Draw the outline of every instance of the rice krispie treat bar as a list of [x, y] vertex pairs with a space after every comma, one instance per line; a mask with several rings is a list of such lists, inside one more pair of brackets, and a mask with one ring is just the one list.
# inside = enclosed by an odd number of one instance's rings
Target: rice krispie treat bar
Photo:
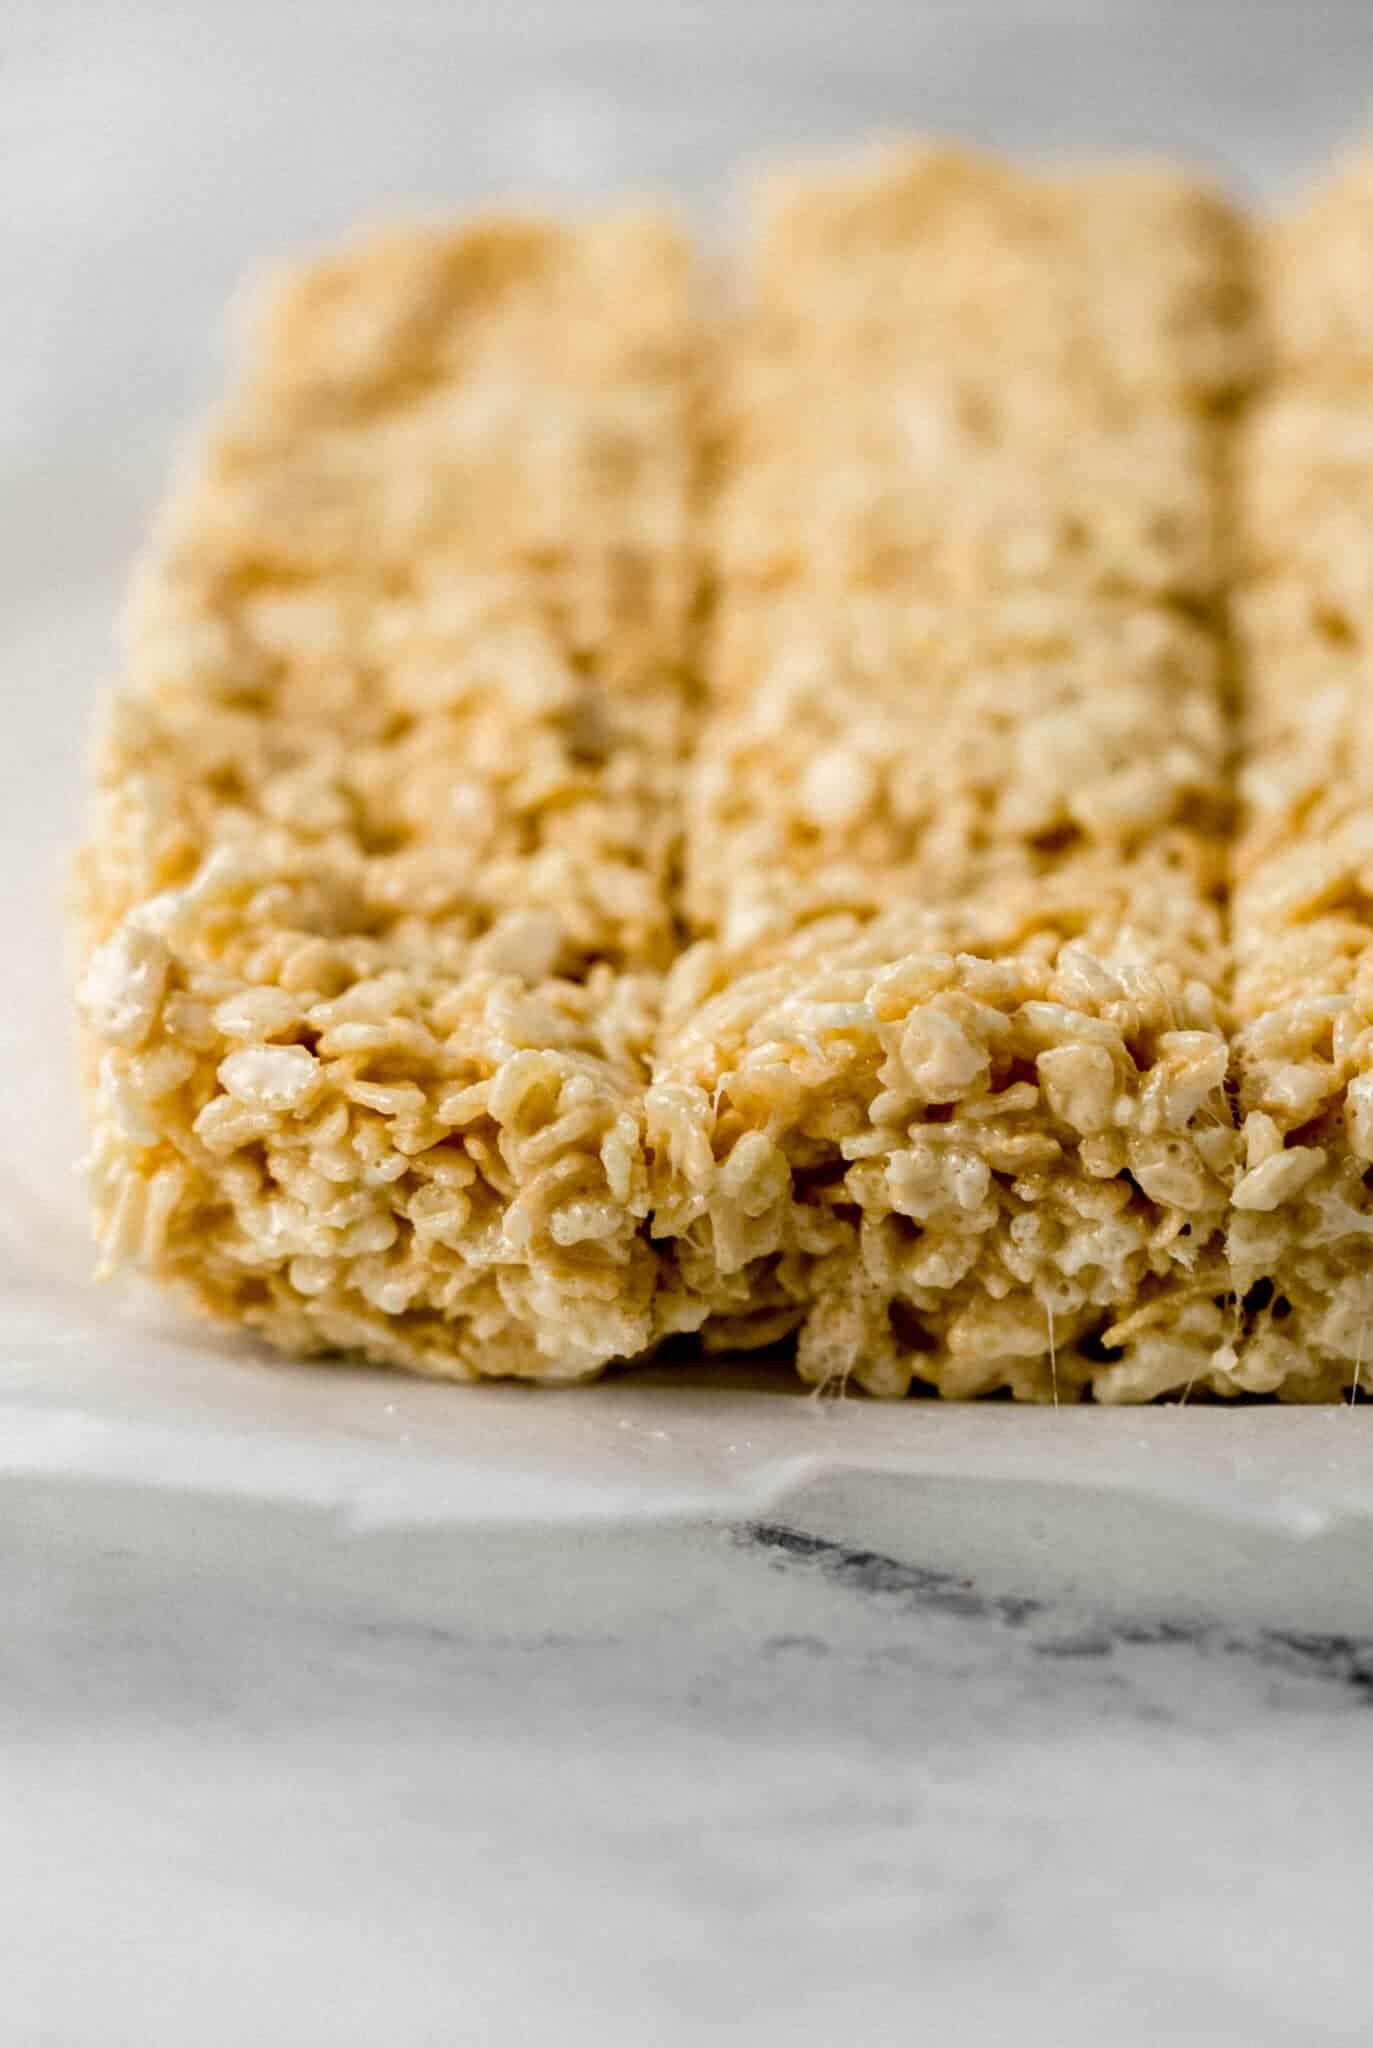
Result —
[[244, 382], [171, 504], [129, 612], [127, 671], [102, 738], [95, 823], [78, 883], [95, 1207], [107, 1264], [131, 1260], [289, 1351], [349, 1353], [434, 1373], [581, 1377], [686, 1331], [721, 1349], [794, 1339], [803, 1376], [875, 1390], [1132, 1400], [1191, 1389], [1331, 1398], [1373, 1369], [1373, 965], [1373, 746], [1362, 715], [1373, 332], [1373, 172], [1360, 163], [1256, 245], [1213, 194], [1164, 167], [1036, 177], [953, 151], [920, 148], [768, 189], [752, 306], [705, 340], [693, 322], [687, 246], [651, 214], [374, 235], [282, 285]]
[[1359, 160], [1263, 237], [1264, 306], [1274, 351], [1270, 376], [1245, 421], [1238, 478], [1242, 552], [1234, 601], [1244, 686], [1243, 810], [1233, 898], [1237, 1080], [1243, 1150], [1229, 1233], [1229, 1253], [1250, 1326], [1249, 1381], [1289, 1397], [1329, 1398], [1373, 1376], [1373, 715], [1368, 659], [1373, 637], [1373, 586], [1369, 573], [1369, 510], [1373, 491], [1373, 161]]
[[1226, 1097], [1224, 865], [1230, 814], [1226, 678], [1216, 602], [1223, 414], [1248, 362], [1242, 242], [1219, 202], [1167, 172], [1040, 181], [926, 150], [783, 192], [762, 230], [761, 301], [741, 348], [750, 400], [728, 376], [710, 450], [717, 481], [717, 608], [708, 666], [717, 701], [689, 775], [686, 906], [706, 943], [674, 972], [648, 1106], [655, 1232], [668, 1236], [683, 1282], [715, 1303], [706, 1338], [734, 1344], [796, 1328], [801, 1372], [894, 1394], [918, 1378], [952, 1394], [1139, 1398], [1205, 1382], [1240, 1385], [1222, 1243], [1236, 1142]]
[[286, 284], [271, 304], [247, 380], [172, 505], [130, 613], [127, 668], [101, 747], [96, 825], [79, 874], [96, 1213], [107, 1260], [131, 1258], [292, 1351], [344, 1350], [429, 1371], [577, 1375], [646, 1348], [655, 1332], [642, 1102], [661, 971], [674, 955], [682, 759], [693, 725], [689, 254], [670, 223], [629, 213], [574, 228], [514, 220], [370, 238]]

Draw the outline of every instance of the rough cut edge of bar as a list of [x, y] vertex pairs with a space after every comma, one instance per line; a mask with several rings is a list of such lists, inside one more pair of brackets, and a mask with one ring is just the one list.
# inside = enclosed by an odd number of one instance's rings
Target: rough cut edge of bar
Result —
[[[960, 1397], [1007, 1387], [1024, 1399], [1143, 1399], [1193, 1386], [1231, 1392], [1233, 1317], [1220, 1249], [1235, 1145], [1225, 1093], [1227, 1047], [1213, 991], [1199, 978], [1221, 943], [1219, 912], [1163, 854], [1129, 869], [1089, 860], [1053, 879], [996, 887], [941, 910], [890, 912], [864, 927], [838, 918], [783, 943], [751, 973], [708, 942], [685, 955], [669, 980], [662, 1035], [647, 1099], [653, 1233], [668, 1241], [682, 1290], [711, 1299], [710, 1344], [765, 1343], [796, 1329], [802, 1375], [897, 1395], [915, 1380]], [[720, 1301], [733, 1278], [733, 1310]]]

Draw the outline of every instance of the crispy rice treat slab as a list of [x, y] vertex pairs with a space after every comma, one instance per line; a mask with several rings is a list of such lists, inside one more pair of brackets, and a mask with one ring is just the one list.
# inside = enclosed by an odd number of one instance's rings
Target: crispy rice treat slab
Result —
[[1303, 209], [1270, 225], [1261, 242], [1265, 310], [1271, 335], [1272, 367], [1242, 432], [1238, 481], [1241, 545], [1234, 604], [1244, 686], [1245, 722], [1233, 911], [1237, 1076], [1243, 1150], [1228, 1246], [1250, 1325], [1249, 1382], [1292, 1397], [1330, 1398], [1373, 1375], [1373, 706], [1373, 594], [1369, 542], [1373, 468], [1373, 160], [1364, 158], [1327, 183]]
[[683, 238], [648, 214], [378, 235], [285, 282], [268, 307], [246, 378], [173, 499], [130, 608], [126, 670], [101, 738], [96, 816], [77, 887], [96, 1216], [107, 1263], [135, 1262], [288, 1351], [355, 1354], [436, 1374], [581, 1377], [687, 1332], [720, 1349], [791, 1341], [811, 1382], [1132, 1401], [1190, 1389], [1329, 1399], [1373, 1369], [1373, 760], [1367, 505], [1373, 486], [1373, 170], [1359, 162], [1294, 215], [1251, 237], [1212, 192], [1165, 166], [1034, 176], [959, 152], [921, 147], [771, 183], [762, 192], [747, 310], [699, 329]]
[[680, 859], [680, 769], [692, 731], [688, 250], [671, 224], [628, 214], [578, 228], [498, 220], [454, 233], [384, 233], [285, 284], [269, 306], [247, 380], [172, 503], [130, 611], [126, 673], [99, 750], [97, 819], [79, 877], [96, 1216], [107, 1260], [132, 1258], [292, 1352], [343, 1350], [432, 1372], [578, 1376], [652, 1342], [654, 1285], [642, 1108], [660, 976], [676, 949], [670, 881]]
[[1226, 1093], [1224, 873], [1231, 804], [1227, 686], [1216, 596], [1222, 519], [1223, 407], [1250, 372], [1242, 238], [1219, 201], [1167, 170], [1034, 179], [941, 151], [912, 151], [770, 194], [760, 229], [759, 303], [720, 379], [709, 443], [717, 597], [706, 666], [715, 701], [688, 779], [686, 908], [704, 943], [674, 970], [648, 1105], [654, 1231], [667, 1237], [684, 1284], [713, 1302], [706, 1338], [731, 1345], [797, 1330], [801, 1373], [899, 1394], [916, 1378], [957, 1396], [1007, 1387], [1024, 1398], [1145, 1398], [1198, 1383], [1238, 1386], [1223, 1239], [1236, 1144]]

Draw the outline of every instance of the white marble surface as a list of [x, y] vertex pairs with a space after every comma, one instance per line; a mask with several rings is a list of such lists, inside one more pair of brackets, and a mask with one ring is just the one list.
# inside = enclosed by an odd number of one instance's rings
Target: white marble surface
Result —
[[[1196, 1614], [1185, 1597], [1098, 1613], [1090, 1597], [1036, 1603], [1036, 1575], [1006, 1559], [974, 1577], [771, 1526], [623, 1532], [476, 1531], [372, 1534], [290, 1507], [175, 1506], [142, 1492], [60, 1490], [34, 1481], [5, 1490], [0, 1588], [0, 1869], [8, 2040], [99, 2048], [497, 2044], [925, 2042], [1139, 2045], [1182, 2040], [1256, 2048], [1368, 2039], [1366, 1870], [1373, 1801], [1368, 1765], [1373, 1639], [1359, 1645]], [[800, 1506], [801, 1520], [843, 1525], [846, 1506], [832, 1499]], [[909, 1501], [884, 1504], [910, 1531]]]
[[[934, 1418], [872, 1410], [823, 1422], [609, 1388], [588, 1398], [560, 1464], [517, 1399], [474, 1413], [462, 1391], [253, 1380], [85, 1289], [53, 872], [75, 816], [78, 753], [126, 566], [180, 428], [222, 376], [221, 308], [238, 276], [370, 209], [451, 206], [479, 194], [663, 185], [714, 216], [736, 159], [885, 128], [931, 126], [1031, 150], [1167, 147], [1213, 163], [1254, 192], [1281, 189], [1364, 119], [1373, 57], [1368, 0], [1019, 0], [586, 3], [266, 0], [12, 0], [0, 21], [0, 872], [0, 1906], [0, 2038], [21, 2048], [580, 2048], [581, 2043], [1083, 2044], [1365, 2042], [1373, 2033], [1363, 1894], [1373, 1803], [1373, 1547], [1361, 1461], [1370, 1415], [1171, 1418]], [[768, 1446], [767, 1484], [730, 1475], [755, 1440]]]

